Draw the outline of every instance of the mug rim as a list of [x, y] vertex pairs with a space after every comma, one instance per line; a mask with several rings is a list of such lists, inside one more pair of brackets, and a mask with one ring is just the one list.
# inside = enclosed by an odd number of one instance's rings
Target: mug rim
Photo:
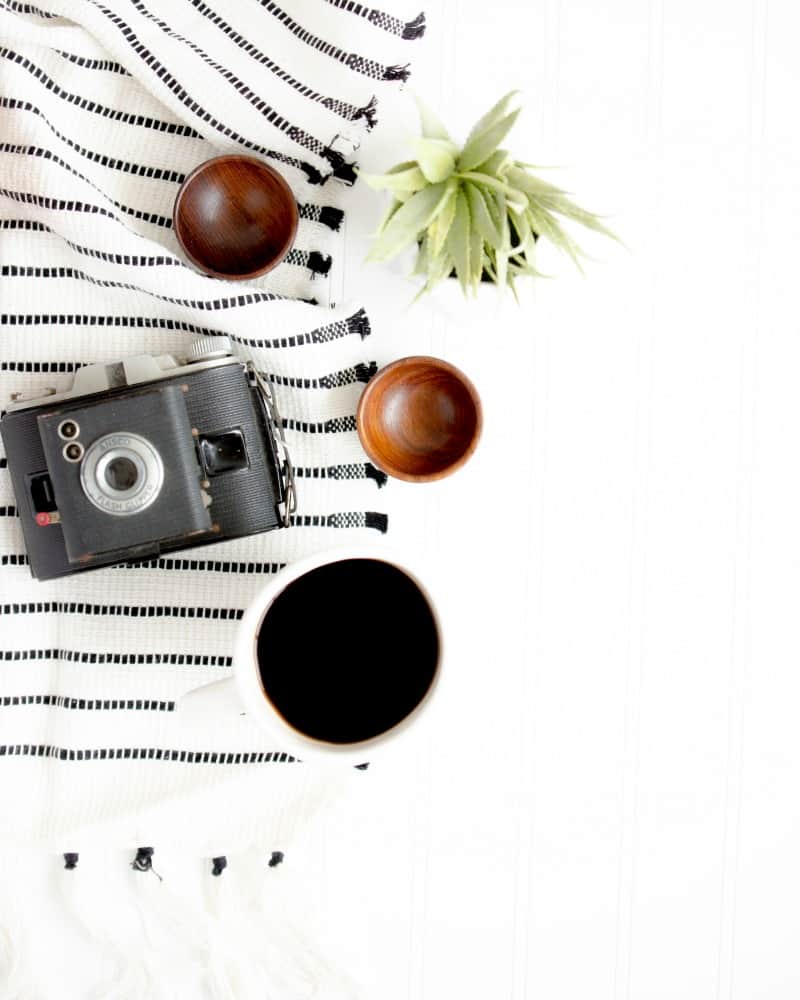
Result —
[[[388, 548], [363, 544], [356, 546], [338, 546], [300, 559], [284, 567], [255, 595], [240, 622], [233, 661], [234, 676], [239, 694], [247, 711], [258, 724], [285, 738], [288, 747], [315, 757], [364, 759], [373, 749], [395, 741], [428, 709], [434, 693], [440, 684], [444, 655], [444, 639], [440, 611], [425, 581], [425, 574], [419, 575], [418, 560], [411, 560]], [[261, 626], [275, 600], [291, 583], [315, 569], [350, 559], [368, 559], [387, 563], [404, 573], [420, 591], [431, 613], [438, 641], [438, 652], [433, 677], [423, 696], [410, 712], [388, 729], [365, 740], [347, 743], [335, 743], [308, 736], [288, 722], [278, 710], [263, 687], [258, 664], [257, 645]]]

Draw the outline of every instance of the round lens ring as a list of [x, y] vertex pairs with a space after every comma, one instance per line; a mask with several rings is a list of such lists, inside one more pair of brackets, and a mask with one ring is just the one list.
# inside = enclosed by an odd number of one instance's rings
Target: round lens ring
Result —
[[79, 432], [79, 426], [75, 421], [68, 419], [61, 422], [58, 427], [58, 433], [61, 438], [65, 440], [71, 440], [78, 436]]
[[[122, 431], [109, 433], [94, 441], [87, 449], [80, 473], [81, 486], [87, 499], [99, 509], [114, 516], [134, 515], [147, 508], [160, 494], [165, 478], [165, 470], [160, 454], [151, 442], [137, 434]], [[71, 447], [78, 442], [72, 442], [65, 447]]]
[[83, 457], [84, 451], [83, 446], [77, 442], [72, 442], [65, 445], [63, 449], [63, 454], [66, 460], [74, 463], [79, 461]]
[[124, 492], [128, 491], [135, 485], [138, 478], [138, 470], [136, 464], [128, 457], [121, 455], [113, 459], [105, 468], [104, 473], [107, 484], [115, 491]]

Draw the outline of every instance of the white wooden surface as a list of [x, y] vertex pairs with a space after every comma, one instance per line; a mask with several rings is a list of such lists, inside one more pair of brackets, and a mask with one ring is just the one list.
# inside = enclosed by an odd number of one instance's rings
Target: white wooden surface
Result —
[[[427, 553], [443, 574], [453, 688], [440, 725], [404, 766], [373, 767], [367, 795], [309, 843], [307, 864], [317, 873], [318, 926], [350, 970], [373, 981], [366, 995], [389, 1000], [439, 998], [634, 998], [794, 998], [800, 988], [795, 912], [800, 898], [798, 668], [800, 352], [795, 298], [800, 209], [797, 42], [800, 15], [791, 0], [491, 0], [432, 0], [413, 84], [460, 134], [500, 93], [519, 86], [527, 104], [512, 143], [520, 158], [562, 167], [554, 174], [585, 206], [608, 214], [629, 250], [587, 238], [596, 259], [583, 279], [564, 261], [542, 253], [542, 265], [558, 278], [541, 284], [520, 310], [487, 294], [464, 306], [453, 289], [411, 310], [403, 264], [387, 269], [360, 262], [382, 201], [363, 194], [361, 216], [349, 219], [344, 293], [366, 300], [385, 334], [372, 345], [380, 362], [419, 351], [446, 356], [472, 375], [485, 402], [485, 436], [476, 459], [453, 479], [427, 488], [391, 483], [394, 544]], [[381, 105], [387, 127], [361, 158], [374, 170], [404, 158], [403, 140], [416, 129], [411, 99], [404, 94]]]

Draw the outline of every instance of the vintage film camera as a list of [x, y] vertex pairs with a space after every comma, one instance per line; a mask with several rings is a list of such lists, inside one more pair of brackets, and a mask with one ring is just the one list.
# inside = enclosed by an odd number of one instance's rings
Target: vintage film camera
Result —
[[170, 355], [142, 355], [111, 364], [95, 364], [77, 370], [71, 389], [31, 399], [14, 398], [0, 425], [33, 577], [48, 579], [114, 563], [146, 560], [167, 551], [286, 527], [295, 508], [294, 476], [270, 385], [254, 367], [235, 358], [227, 337], [207, 337], [193, 343], [183, 364]]

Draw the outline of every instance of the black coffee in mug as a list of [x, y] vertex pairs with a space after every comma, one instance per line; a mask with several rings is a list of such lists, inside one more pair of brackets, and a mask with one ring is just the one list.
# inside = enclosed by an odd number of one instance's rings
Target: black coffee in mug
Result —
[[377, 559], [353, 558], [318, 566], [288, 584], [268, 608], [260, 626], [257, 641], [258, 666], [264, 693], [287, 723], [307, 737], [335, 744], [345, 744], [368, 740], [389, 730], [411, 713], [424, 698], [433, 681], [439, 660], [439, 636], [432, 610], [417, 584], [399, 568]]

